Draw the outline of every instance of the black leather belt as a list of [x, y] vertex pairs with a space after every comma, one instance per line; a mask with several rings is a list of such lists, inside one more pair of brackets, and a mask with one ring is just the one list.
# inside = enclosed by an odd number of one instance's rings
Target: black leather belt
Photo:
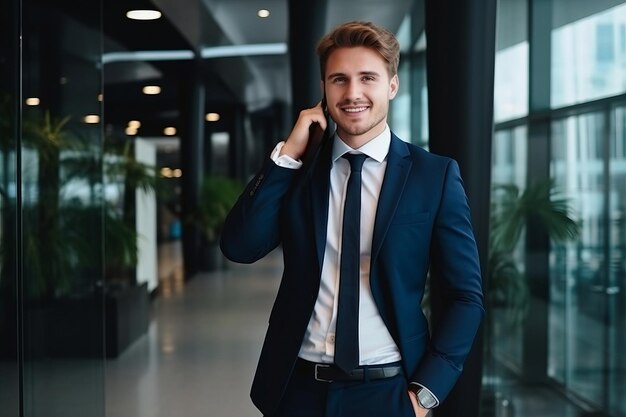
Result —
[[396, 363], [380, 365], [362, 366], [354, 370], [349, 373], [345, 373], [334, 365], [330, 364], [323, 364], [310, 362], [302, 359], [298, 359], [297, 367], [299, 372], [304, 372], [309, 375], [313, 376], [315, 380], [322, 382], [346, 382], [357, 381], [374, 380], [394, 377], [402, 373], [402, 368]]

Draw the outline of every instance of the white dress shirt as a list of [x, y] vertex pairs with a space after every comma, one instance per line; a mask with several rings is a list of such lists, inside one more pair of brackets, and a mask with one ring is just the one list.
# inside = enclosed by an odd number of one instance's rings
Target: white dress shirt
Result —
[[[335, 332], [337, 314], [343, 209], [347, 184], [350, 173], [350, 164], [342, 155], [349, 152], [363, 153], [368, 155], [362, 169], [360, 257], [359, 339], [360, 365], [368, 365], [395, 362], [401, 359], [399, 351], [379, 313], [371, 292], [370, 283], [370, 264], [373, 230], [378, 200], [387, 164], [387, 156], [392, 139], [388, 125], [384, 132], [355, 151], [347, 145], [336, 135], [333, 141], [327, 233], [319, 294], [298, 356], [309, 361], [321, 363], [332, 363], [334, 358]], [[284, 142], [280, 142], [270, 156], [277, 165], [295, 169], [301, 167], [302, 163], [286, 155], [279, 155]]]

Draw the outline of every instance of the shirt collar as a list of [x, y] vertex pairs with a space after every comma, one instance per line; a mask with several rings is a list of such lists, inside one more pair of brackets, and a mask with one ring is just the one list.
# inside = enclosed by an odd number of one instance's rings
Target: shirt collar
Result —
[[333, 163], [336, 161], [346, 153], [353, 151], [357, 151], [363, 153], [380, 163], [384, 161], [389, 151], [391, 139], [391, 134], [389, 126], [386, 125], [385, 130], [379, 135], [357, 149], [353, 149], [344, 142], [335, 132], [334, 136], [332, 154], [332, 159]]

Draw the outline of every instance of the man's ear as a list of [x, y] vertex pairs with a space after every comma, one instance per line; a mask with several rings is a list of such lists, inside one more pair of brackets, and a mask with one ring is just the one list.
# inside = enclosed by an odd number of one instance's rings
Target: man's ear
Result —
[[397, 95], [399, 88], [399, 78], [397, 74], [395, 74], [390, 81], [388, 97], [390, 101], [391, 100]]

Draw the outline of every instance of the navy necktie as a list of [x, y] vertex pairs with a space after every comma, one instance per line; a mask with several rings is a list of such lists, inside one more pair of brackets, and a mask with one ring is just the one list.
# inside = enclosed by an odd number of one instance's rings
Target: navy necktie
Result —
[[360, 249], [360, 220], [361, 198], [361, 170], [367, 155], [363, 154], [348, 154], [343, 155], [351, 164], [351, 172], [348, 182], [344, 207], [343, 220], [338, 308], [335, 341], [335, 364], [345, 372], [349, 372], [359, 366], [359, 338], [358, 334], [359, 314]]

